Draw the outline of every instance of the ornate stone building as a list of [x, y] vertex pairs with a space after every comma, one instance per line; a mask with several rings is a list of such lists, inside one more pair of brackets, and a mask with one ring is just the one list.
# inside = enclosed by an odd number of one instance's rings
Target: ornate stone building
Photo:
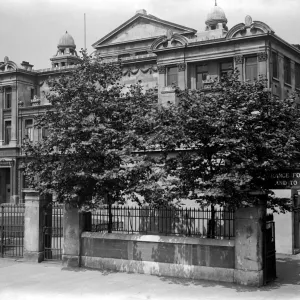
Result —
[[21, 191], [25, 184], [25, 180], [22, 170], [19, 168], [22, 157], [21, 146], [25, 138], [34, 141], [41, 139], [47, 133], [45, 129], [40, 129], [34, 128], [34, 115], [41, 113], [49, 103], [47, 100], [46, 95], [49, 90], [46, 80], [50, 77], [57, 76], [75, 67], [79, 60], [76, 50], [76, 46], [71, 35], [66, 32], [59, 41], [57, 53], [51, 58], [52, 68], [40, 70], [34, 70], [33, 65], [25, 61], [19, 65], [12, 61], [6, 56], [3, 62], [0, 62], [0, 203], [18, 202], [22, 202], [24, 198]]
[[[274, 30], [261, 21], [253, 21], [249, 15], [238, 24], [231, 28], [227, 28], [227, 19], [223, 10], [216, 4], [208, 14], [207, 19], [203, 21], [203, 31], [198, 31], [194, 29], [160, 19], [148, 13], [143, 9], [136, 12], [134, 16], [114, 30], [93, 44], [95, 51], [106, 61], [116, 61], [121, 59], [123, 63], [123, 83], [130, 84], [142, 81], [145, 89], [158, 87], [158, 102], [162, 104], [177, 101], [171, 83], [176, 83], [180, 88], [203, 89], [209, 88], [212, 81], [219, 80], [222, 75], [236, 68], [240, 71], [240, 80], [253, 80], [261, 74], [267, 78], [269, 87], [273, 95], [284, 99], [294, 90], [300, 91], [300, 45], [291, 45], [276, 35]], [[66, 32], [58, 42], [56, 54], [51, 58], [51, 69], [34, 70], [32, 65], [24, 60], [19, 66], [6, 56], [0, 65], [0, 202], [23, 202], [23, 196], [21, 191], [25, 184], [25, 180], [19, 165], [22, 156], [21, 147], [24, 138], [36, 141], [47, 134], [46, 130], [34, 128], [34, 115], [42, 113], [48, 103], [46, 96], [48, 91], [47, 81], [48, 77], [54, 77], [75, 67], [79, 59], [76, 52], [76, 46], [74, 40], [70, 34]], [[292, 252], [300, 247], [299, 233], [297, 239], [292, 237], [292, 242], [286, 252]], [[295, 193], [296, 186], [292, 189], [286, 189], [284, 193]], [[294, 224], [289, 215], [288, 224]]]

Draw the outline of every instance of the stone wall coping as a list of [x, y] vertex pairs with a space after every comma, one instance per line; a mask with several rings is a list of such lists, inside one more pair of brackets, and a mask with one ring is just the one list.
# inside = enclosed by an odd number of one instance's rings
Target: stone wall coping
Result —
[[133, 241], [158, 243], [159, 242], [165, 243], [184, 244], [191, 244], [211, 246], [215, 246], [234, 247], [235, 245], [235, 240], [219, 239], [198, 238], [192, 237], [171, 236], [151, 235], [131, 234], [113, 233], [91, 232], [83, 232], [81, 236], [82, 238], [105, 239], [118, 240], [122, 240]]

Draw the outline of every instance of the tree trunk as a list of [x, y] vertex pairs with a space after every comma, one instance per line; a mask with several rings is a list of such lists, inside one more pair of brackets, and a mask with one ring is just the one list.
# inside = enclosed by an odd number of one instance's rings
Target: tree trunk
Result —
[[208, 228], [209, 226], [208, 231], [208, 236], [206, 237], [214, 239], [215, 237], [215, 214], [214, 205], [211, 205], [211, 217], [209, 221]]
[[109, 195], [107, 195], [108, 205], [108, 233], [112, 233], [113, 226], [113, 222], [112, 207], [112, 203], [111, 203]]

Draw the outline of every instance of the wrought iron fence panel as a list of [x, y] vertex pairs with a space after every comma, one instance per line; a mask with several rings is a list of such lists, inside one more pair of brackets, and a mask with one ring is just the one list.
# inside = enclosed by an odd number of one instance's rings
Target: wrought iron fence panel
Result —
[[2, 257], [23, 257], [24, 239], [24, 218], [25, 208], [24, 204], [1, 204], [0, 207], [0, 249]]
[[[130, 234], [138, 233], [143, 234], [190, 236], [202, 238], [229, 239], [234, 238], [234, 212], [232, 211], [220, 208], [216, 209], [206, 208], [164, 208], [156, 209], [148, 207], [126, 207], [114, 206], [111, 208], [112, 214], [111, 231]], [[108, 206], [104, 206], [99, 209], [91, 211], [91, 218], [89, 219], [91, 223], [86, 225], [86, 231], [105, 232], [109, 231], [109, 210]]]
[[44, 213], [43, 239], [44, 251], [44, 260], [62, 260], [63, 234], [63, 205], [61, 204], [51, 203], [51, 205], [45, 208]]

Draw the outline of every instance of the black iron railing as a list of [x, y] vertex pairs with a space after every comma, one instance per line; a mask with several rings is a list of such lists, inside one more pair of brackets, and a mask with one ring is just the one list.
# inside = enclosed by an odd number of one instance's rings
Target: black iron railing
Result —
[[234, 237], [234, 212], [220, 208], [216, 209], [206, 208], [163, 208], [157, 209], [146, 207], [112, 207], [112, 217], [110, 221], [108, 207], [105, 206], [100, 209], [91, 212], [90, 217], [86, 218], [86, 231], [103, 232], [117, 232], [131, 234], [138, 233], [142, 234], [167, 235], [192, 236], [204, 238], [226, 239], [230, 239]]
[[25, 208], [24, 204], [0, 204], [0, 247], [1, 257], [23, 257], [24, 237], [24, 216]]
[[44, 249], [44, 260], [62, 260], [63, 232], [63, 204], [50, 203], [52, 204], [45, 208], [44, 213], [43, 239]]

